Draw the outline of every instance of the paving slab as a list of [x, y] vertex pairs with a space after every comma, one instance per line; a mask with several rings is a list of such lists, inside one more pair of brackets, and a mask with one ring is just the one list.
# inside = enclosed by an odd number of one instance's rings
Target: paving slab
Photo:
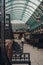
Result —
[[[24, 44], [24, 48], [23, 52], [26, 53], [30, 53], [30, 55], [31, 65], [43, 65], [43, 49], [39, 49], [28, 44]], [[13, 64], [16, 65], [29, 65], [27, 64]]]

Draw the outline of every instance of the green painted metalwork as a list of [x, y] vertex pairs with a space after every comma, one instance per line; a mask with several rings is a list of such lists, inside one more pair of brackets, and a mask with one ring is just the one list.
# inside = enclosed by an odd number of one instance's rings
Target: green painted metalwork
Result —
[[42, 12], [43, 14], [43, 8], [41, 7], [39, 7]]
[[[36, 16], [36, 14], [32, 14], [35, 16]], [[30, 11], [32, 10], [30, 9], [29, 9]], [[20, 10], [21, 10], [21, 9], [20, 8]], [[37, 13], [38, 13], [38, 12], [37, 11]]]
[[40, 2], [41, 2], [41, 0], [37, 0]]
[[37, 28], [42, 26], [42, 24], [38, 24], [40, 25], [36, 24], [34, 28], [33, 25], [30, 30], [31, 31], [37, 29]]
[[30, 30], [32, 31], [34, 29], [42, 25], [43, 22], [39, 22], [39, 24], [37, 21], [36, 23], [32, 25]]
[[[13, 19], [16, 20], [17, 18], [18, 20], [22, 20], [23, 21], [23, 17], [25, 19], [26, 16], [28, 17], [28, 16], [32, 16], [28, 19], [28, 21], [26, 22], [27, 24], [30, 25], [31, 28], [30, 29], [31, 31], [41, 25], [42, 22], [39, 23], [37, 22], [36, 17], [39, 16], [41, 17], [41, 21], [43, 21], [43, 16], [42, 16], [43, 15], [43, 9], [42, 9], [42, 6], [39, 6], [42, 5], [41, 3], [37, 8], [37, 9], [35, 10], [35, 7], [33, 7], [33, 6], [37, 6], [38, 4], [34, 2], [32, 0], [19, 0], [19, 1], [22, 1], [22, 2], [18, 2], [18, 0], [8, 0], [8, 2], [6, 2], [6, 11], [7, 13], [11, 13], [11, 18], [13, 20]], [[41, 2], [41, 0], [37, 0], [38, 2]], [[30, 4], [32, 3], [33, 4], [33, 6], [32, 5], [29, 5], [29, 2]], [[15, 1], [17, 1], [16, 3]], [[13, 2], [15, 2], [14, 4]], [[31, 7], [29, 8], [29, 7]], [[16, 13], [18, 13], [16, 14]], [[21, 13], [19, 14], [19, 13]], [[25, 22], [25, 20], [24, 21]], [[35, 11], [34, 10], [35, 10]], [[25, 15], [26, 15], [26, 16]]]
[[[14, 13], [12, 9], [12, 12], [14, 15], [15, 11], [18, 12], [22, 11], [21, 10], [21, 9], [19, 10], [15, 10]], [[26, 12], [31, 14], [31, 12], [27, 11]]]
[[[26, 3], [17, 3], [13, 4], [12, 2], [12, 5], [17, 5], [18, 4], [19, 5], [20, 4], [24, 5]], [[11, 6], [11, 4], [7, 6], [7, 7]], [[36, 4], [36, 6], [37, 6], [37, 5]]]
[[[26, 16], [29, 16], [30, 14], [29, 12], [29, 14], [25, 12]], [[12, 16], [15, 15], [14, 12], [10, 15]], [[19, 11], [17, 15], [18, 15], [17, 18], [19, 15]], [[14, 19], [15, 19], [15, 18], [14, 17]]]
[[[16, 6], [12, 7], [12, 9], [15, 8], [19, 8], [23, 7], [24, 9], [24, 6]], [[11, 9], [11, 5], [8, 9], [6, 6], [7, 9], [5, 10], [7, 10]], [[28, 5], [30, 7], [34, 9], [32, 6]], [[27, 7], [26, 9], [28, 9]]]
[[[24, 0], [22, 1], [27, 1], [28, 3], [28, 1], [32, 3], [37, 6], [38, 5], [33, 2], [29, 0]], [[10, 2], [11, 2], [16, 0], [13, 0], [6, 2], [6, 4]], [[22, 0], [20, 0], [20, 1], [21, 1]]]
[[[20, 9], [17, 8], [23, 8], [25, 7], [21, 6], [17, 7], [19, 6], [12, 8], [13, 9], [15, 10], [15, 8], [18, 10]], [[27, 9], [31, 11], [32, 12], [34, 11], [28, 8], [25, 9]], [[10, 10], [11, 8], [7, 9]]]
[[[18, 6], [17, 8], [19, 8]], [[15, 6], [15, 8], [16, 8], [16, 7]], [[31, 10], [30, 9], [30, 11], [31, 11]]]
[[[24, 8], [24, 6], [17, 6], [15, 7], [16, 6], [12, 7], [12, 9], [15, 8]], [[7, 10], [11, 9], [10, 7], [9, 9], [5, 9]]]
[[33, 3], [36, 7], [37, 5], [37, 4], [31, 1], [29, 2]]
[[[33, 23], [34, 24], [35, 21], [33, 20], [35, 19], [31, 20], [33, 21], [32, 23], [30, 20], [32, 19], [30, 18], [29, 20], [30, 22], [26, 22], [29, 23], [31, 23], [34, 27]], [[39, 16], [40, 14], [40, 18], [41, 17], [41, 13], [39, 14], [39, 11], [38, 11], [36, 10], [34, 13], [32, 16], [36, 13], [36, 11], [37, 11], [37, 12]], [[42, 11], [39, 7], [40, 7], [40, 6], [36, 9], [39, 9]], [[43, 17], [42, 16], [42, 18], [43, 18]]]
[[[8, 3], [13, 1], [17, 1], [17, 0], [8, 0], [8, 2], [5, 3]], [[22, 1], [29, 1], [29, 0], [22, 0]], [[40, 0], [37, 1], [42, 2]], [[21, 1], [21, 0], [20, 0]]]
[[26, 4], [26, 5], [23, 11], [21, 18], [22, 21], [23, 17], [23, 16], [26, 10], [28, 4], [28, 0]]
[[32, 18], [26, 23], [29, 24], [31, 26], [37, 22], [34, 20], [32, 20]]
[[[25, 5], [27, 3], [13, 3], [12, 2], [12, 6], [15, 5], [13, 6], [18, 5]], [[6, 8], [10, 6], [11, 6], [11, 4], [8, 5], [6, 4], [7, 5]]]

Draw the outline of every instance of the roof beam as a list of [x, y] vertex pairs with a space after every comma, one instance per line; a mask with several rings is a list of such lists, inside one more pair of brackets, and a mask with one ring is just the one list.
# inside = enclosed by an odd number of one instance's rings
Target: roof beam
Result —
[[[5, 3], [7, 3], [15, 1], [19, 1], [17, 0], [7, 0], [9, 1]], [[21, 0], [23, 1], [28, 1], [30, 0]], [[22, 1], [20, 0], [18, 0], [20, 1]]]
[[23, 16], [26, 10], [28, 3], [28, 1], [27, 1], [24, 8], [22, 13], [21, 20], [23, 19]]

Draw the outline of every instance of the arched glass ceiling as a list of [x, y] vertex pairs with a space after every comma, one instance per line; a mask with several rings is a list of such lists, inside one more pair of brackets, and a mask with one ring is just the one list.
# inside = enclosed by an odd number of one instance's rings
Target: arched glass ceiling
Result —
[[[43, 0], [6, 0], [6, 13], [10, 13], [11, 15], [11, 20], [20, 20], [25, 23], [25, 21], [26, 23], [35, 11], [42, 1]], [[35, 18], [37, 14], [36, 13], [40, 10], [41, 13], [40, 7], [37, 12], [36, 10], [36, 12], [33, 16], [33, 18]]]
[[[43, 24], [43, 0], [39, 6], [38, 7], [27, 22], [28, 25], [30, 25], [31, 28], [30, 31], [34, 30], [36, 28], [39, 27], [39, 24], [41, 26]], [[39, 20], [40, 22], [38, 22], [37, 17], [39, 17], [40, 20]], [[37, 15], [36, 14], [37, 14]], [[36, 16], [35, 15], [36, 15]]]

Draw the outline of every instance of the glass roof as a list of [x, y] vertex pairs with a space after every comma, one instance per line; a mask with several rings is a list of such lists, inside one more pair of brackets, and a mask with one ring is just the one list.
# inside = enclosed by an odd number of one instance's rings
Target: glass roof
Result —
[[[43, 25], [43, 0], [41, 3], [35, 11], [30, 18], [26, 23], [29, 25], [30, 25], [31, 29], [29, 30], [31, 31], [37, 28], [38, 28], [38, 27]], [[39, 23], [37, 19], [37, 18], [39, 18]]]
[[[35, 12], [36, 9], [37, 9], [41, 2], [42, 2], [42, 0], [5, 0], [6, 1], [6, 5], [5, 6], [6, 6], [6, 13], [9, 13], [11, 15], [11, 20], [15, 23], [14, 19], [15, 20], [20, 23], [22, 21], [22, 24], [23, 22], [26, 23], [30, 19], [31, 16], [35, 16], [33, 17], [34, 20], [34, 17], [36, 17], [37, 10], [36, 13], [33, 15], [34, 12]], [[38, 10], [40, 14], [41, 11], [40, 8]], [[18, 19], [19, 21], [17, 21]], [[19, 22], [19, 21], [21, 21]]]
[[[11, 22], [13, 24], [13, 23], [23, 23], [24, 24], [26, 23], [26, 25], [29, 27], [30, 26], [30, 31], [34, 30], [35, 29], [40, 26], [43, 25], [43, 0], [5, 0], [5, 10], [6, 10], [6, 14], [10, 14], [11, 17]], [[37, 21], [37, 18], [40, 18], [40, 22]], [[12, 27], [17, 29], [16, 27]], [[23, 27], [21, 26], [21, 27]], [[20, 28], [18, 27], [18, 28]], [[1, 12], [0, 13], [1, 13]]]

